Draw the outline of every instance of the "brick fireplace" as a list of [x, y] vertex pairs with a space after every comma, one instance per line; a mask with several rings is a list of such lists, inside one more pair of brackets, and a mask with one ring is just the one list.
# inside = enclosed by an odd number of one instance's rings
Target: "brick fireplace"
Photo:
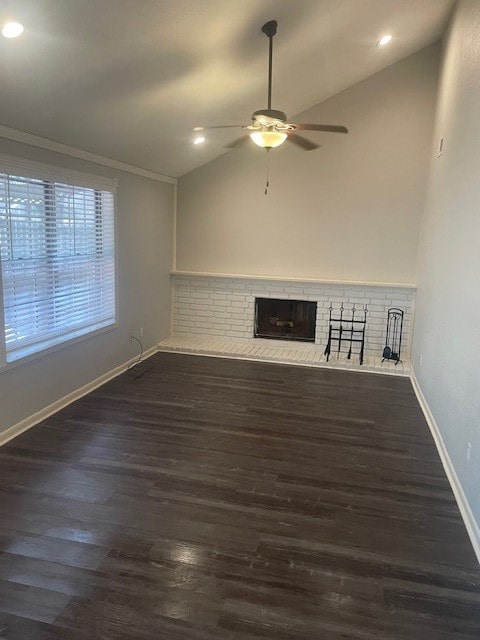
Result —
[[415, 287], [378, 284], [360, 284], [304, 280], [272, 279], [260, 277], [242, 277], [185, 273], [173, 273], [172, 278], [172, 336], [180, 338], [208, 338], [253, 340], [255, 333], [255, 298], [276, 299], [287, 301], [308, 301], [316, 303], [314, 346], [325, 347], [328, 337], [329, 306], [339, 307], [342, 303], [349, 305], [356, 304], [359, 308], [368, 307], [365, 350], [366, 355], [381, 356], [385, 338], [387, 310], [392, 307], [401, 307], [405, 313], [403, 342], [405, 359], [409, 357]]

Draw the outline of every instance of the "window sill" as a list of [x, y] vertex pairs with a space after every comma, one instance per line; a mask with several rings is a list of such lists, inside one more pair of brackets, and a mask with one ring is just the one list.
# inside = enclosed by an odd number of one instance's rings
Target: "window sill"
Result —
[[28, 363], [49, 355], [58, 351], [115, 329], [119, 326], [119, 322], [114, 322], [105, 326], [61, 342], [36, 352], [18, 358], [10, 362], [0, 365], [0, 374], [11, 370], [17, 367]]

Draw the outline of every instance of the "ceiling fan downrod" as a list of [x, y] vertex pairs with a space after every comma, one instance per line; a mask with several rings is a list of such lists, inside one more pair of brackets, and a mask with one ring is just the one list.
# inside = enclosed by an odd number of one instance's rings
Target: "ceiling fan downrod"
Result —
[[278, 24], [276, 20], [272, 20], [262, 25], [262, 32], [266, 34], [269, 39], [269, 60], [268, 83], [268, 110], [271, 110], [272, 79], [273, 53], [273, 38], [277, 31]]

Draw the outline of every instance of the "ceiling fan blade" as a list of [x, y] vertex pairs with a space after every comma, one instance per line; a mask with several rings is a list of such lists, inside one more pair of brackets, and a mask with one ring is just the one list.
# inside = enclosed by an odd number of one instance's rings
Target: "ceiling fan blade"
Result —
[[289, 132], [287, 134], [287, 140], [308, 151], [316, 149], [320, 147], [321, 145], [316, 144], [303, 137], [293, 133]]
[[234, 128], [245, 128], [245, 126], [243, 125], [214, 125], [212, 126], [204, 126], [194, 127], [193, 131], [199, 132], [203, 130], [221, 129]]
[[238, 138], [232, 142], [226, 145], [225, 144], [225, 148], [233, 149], [245, 143], [249, 140], [249, 135], [245, 135]]
[[316, 124], [290, 124], [296, 130], [301, 130], [320, 131], [338, 133], [344, 133], [344, 134], [348, 133], [348, 129], [343, 126], [330, 125]]

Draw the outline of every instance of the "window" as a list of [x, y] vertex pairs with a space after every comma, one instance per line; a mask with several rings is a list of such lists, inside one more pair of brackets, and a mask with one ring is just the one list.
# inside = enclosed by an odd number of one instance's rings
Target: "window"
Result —
[[97, 185], [94, 178], [32, 163], [3, 159], [0, 163], [0, 242], [1, 262], [0, 279], [3, 298], [4, 339], [0, 352], [5, 364], [115, 323], [114, 196], [113, 181], [100, 178]]

